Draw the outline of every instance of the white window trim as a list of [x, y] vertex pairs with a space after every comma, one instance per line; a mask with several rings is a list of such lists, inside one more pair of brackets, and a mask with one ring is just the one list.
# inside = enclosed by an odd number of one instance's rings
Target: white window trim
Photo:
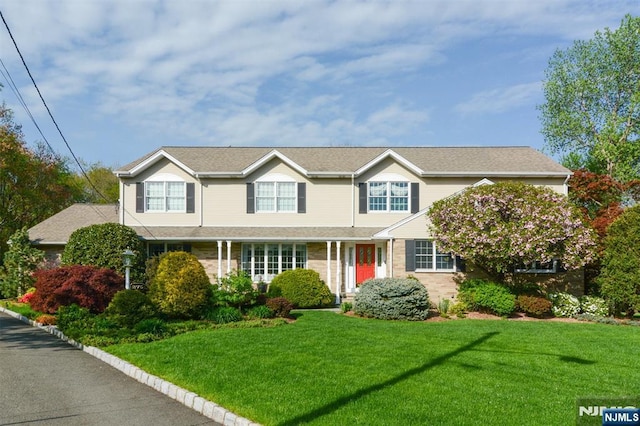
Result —
[[[277, 174], [271, 174], [262, 177], [255, 181], [254, 208], [255, 213], [264, 213], [268, 214], [279, 213], [297, 213], [298, 209], [298, 186], [295, 180], [285, 175]], [[281, 183], [288, 183], [293, 184], [294, 189], [294, 193], [292, 197], [286, 197], [289, 198], [293, 198], [294, 202], [292, 210], [278, 210], [278, 194], [277, 196], [278, 186]], [[273, 200], [274, 210], [269, 210], [259, 209], [258, 204], [258, 198], [268, 198], [266, 197], [258, 197], [258, 186], [261, 184], [273, 184]]]
[[[411, 212], [411, 186], [410, 181], [402, 179], [400, 180], [386, 180], [384, 181], [375, 179], [367, 181], [367, 212], [373, 214], [386, 214], [390, 213], [393, 214], [398, 213], [405, 214]], [[407, 184], [407, 208], [404, 210], [391, 210], [391, 185], [394, 183], [403, 183]], [[385, 183], [387, 187], [386, 204], [386, 210], [371, 210], [370, 205], [371, 207], [370, 200], [372, 198], [371, 191], [371, 183]]]
[[[303, 269], [308, 267], [308, 249], [306, 243], [291, 243], [285, 242], [281, 243], [275, 242], [268, 242], [266, 243], [243, 243], [241, 249], [241, 266], [248, 262], [250, 265], [250, 270], [244, 272], [248, 272], [251, 278], [255, 282], [270, 282], [277, 275], [283, 271], [282, 266], [283, 261], [282, 254], [282, 245], [292, 245], [292, 269], [299, 269], [298, 266], [299, 261], [296, 256], [298, 246], [304, 246], [305, 250], [304, 249]], [[269, 245], [278, 245], [278, 270], [276, 274], [268, 274], [268, 265], [269, 255], [268, 251]], [[256, 246], [263, 246], [263, 256], [264, 274], [255, 274], [255, 268], [256, 264], [255, 249]], [[247, 262], [245, 262], [245, 247], [251, 246], [251, 259]]]
[[[416, 267], [415, 272], [428, 272], [449, 273], [457, 271], [457, 261], [456, 256], [449, 254], [452, 258], [453, 262], [453, 268], [447, 269], [442, 268], [438, 269], [437, 266], [437, 246], [435, 240], [425, 239], [415, 240], [417, 241], [427, 241], [431, 243], [432, 247], [432, 253], [431, 258], [432, 262], [432, 268], [418, 268]], [[414, 260], [417, 266], [417, 261], [415, 258], [416, 254], [414, 251]]]
[[[184, 180], [177, 178], [177, 180], [160, 180], [156, 177], [153, 179], [149, 179], [144, 182], [144, 211], [151, 214], [158, 213], [186, 213], [187, 199], [187, 194], [186, 183]], [[148, 207], [148, 199], [149, 197], [147, 192], [148, 184], [151, 183], [162, 183], [164, 190], [163, 201], [164, 210], [150, 210]], [[183, 185], [182, 209], [168, 210], [167, 205], [167, 199], [169, 198], [167, 195], [167, 183], [179, 183]]]

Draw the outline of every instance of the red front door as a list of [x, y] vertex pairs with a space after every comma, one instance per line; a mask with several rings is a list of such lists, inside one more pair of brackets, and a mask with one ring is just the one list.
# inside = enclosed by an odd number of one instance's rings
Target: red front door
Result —
[[356, 284], [358, 285], [370, 278], [375, 278], [375, 244], [356, 244]]

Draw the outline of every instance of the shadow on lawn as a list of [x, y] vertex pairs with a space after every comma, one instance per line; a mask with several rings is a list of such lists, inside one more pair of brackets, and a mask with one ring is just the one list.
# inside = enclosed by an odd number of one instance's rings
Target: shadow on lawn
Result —
[[296, 425], [309, 422], [322, 416], [327, 415], [337, 410], [343, 406], [353, 401], [383, 389], [401, 382], [415, 375], [420, 374], [429, 369], [444, 363], [451, 358], [462, 353], [470, 350], [498, 334], [500, 332], [492, 332], [485, 334], [481, 337], [453, 351], [447, 353], [395, 377], [381, 383], [359, 390], [352, 394], [341, 397], [323, 406], [279, 424], [279, 426], [285, 426]]

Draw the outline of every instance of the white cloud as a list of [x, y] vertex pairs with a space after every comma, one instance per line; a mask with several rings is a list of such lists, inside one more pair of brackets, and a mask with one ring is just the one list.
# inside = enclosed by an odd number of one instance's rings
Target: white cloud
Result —
[[455, 106], [456, 111], [463, 114], [493, 114], [503, 112], [529, 104], [533, 103], [537, 96], [541, 94], [541, 82], [534, 82], [532, 83], [520, 84], [504, 88], [483, 91], [475, 94], [469, 100]]

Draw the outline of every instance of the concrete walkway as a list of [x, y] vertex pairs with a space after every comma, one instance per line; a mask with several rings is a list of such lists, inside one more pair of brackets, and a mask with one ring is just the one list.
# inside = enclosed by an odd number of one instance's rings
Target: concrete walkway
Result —
[[0, 308], [0, 425], [155, 425], [252, 425], [249, 421], [225, 410], [217, 405], [146, 372], [96, 348], [86, 347], [82, 350], [49, 333], [43, 328], [33, 327], [25, 323], [25, 318]]

